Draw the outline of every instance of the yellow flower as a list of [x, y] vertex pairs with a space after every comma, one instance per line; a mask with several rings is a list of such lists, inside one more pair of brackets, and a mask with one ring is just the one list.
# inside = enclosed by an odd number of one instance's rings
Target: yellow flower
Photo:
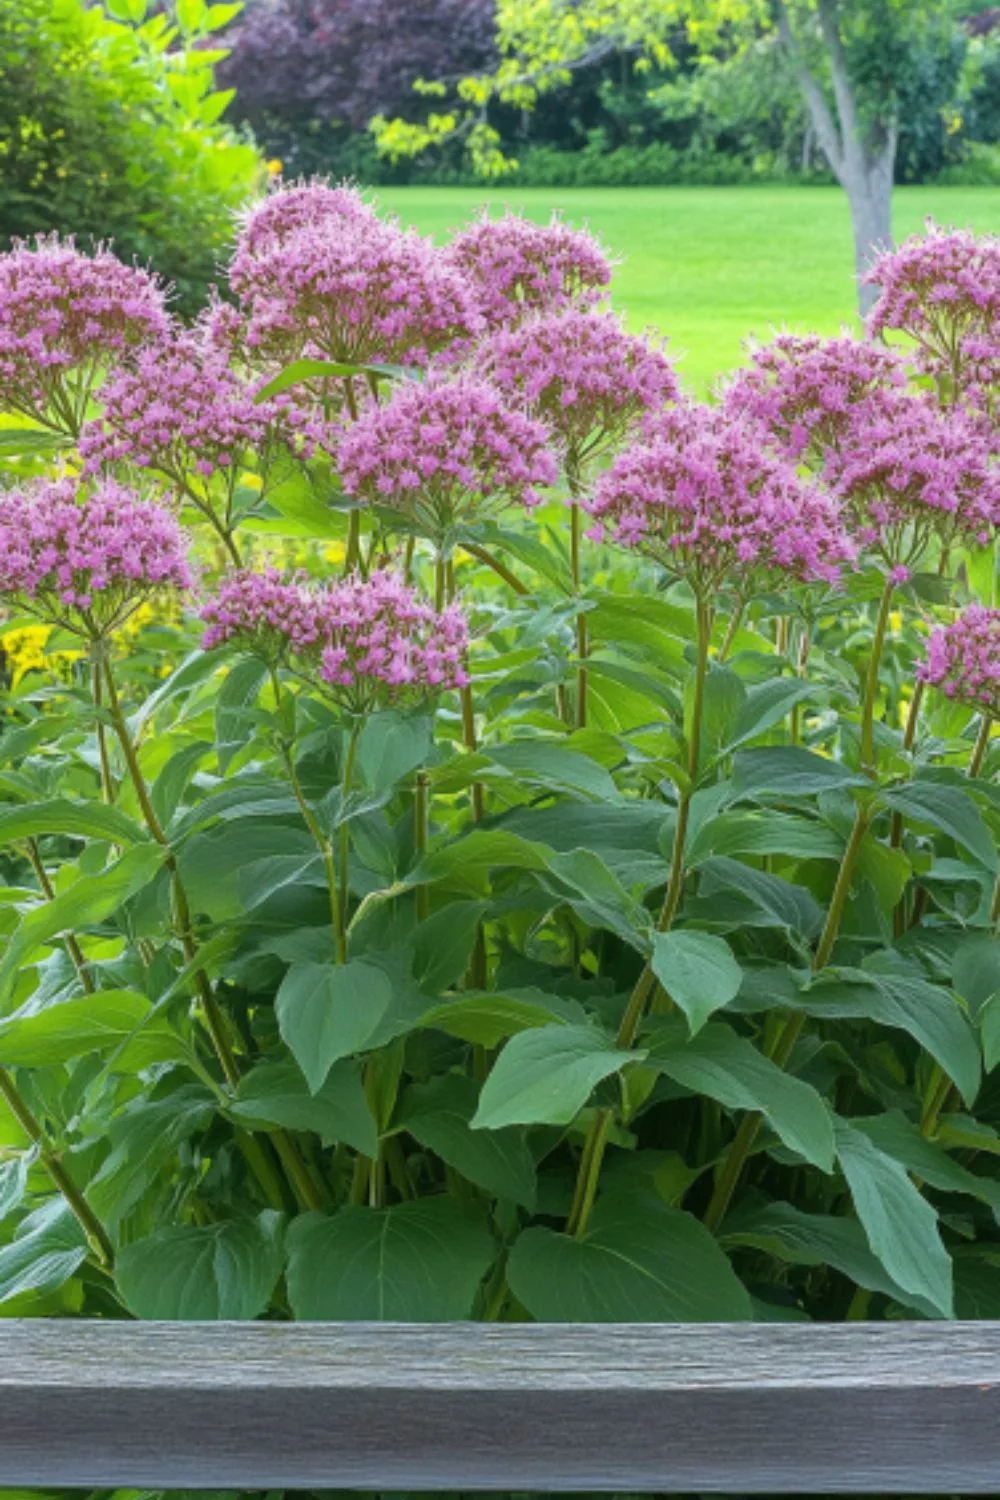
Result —
[[266, 162], [266, 170], [272, 176], [280, 175], [283, 170], [283, 161], [274, 157]]
[[342, 564], [346, 555], [346, 547], [344, 542], [338, 541], [330, 544], [323, 549], [323, 557], [326, 562], [333, 564]]
[[86, 653], [75, 650], [65, 650], [48, 653], [45, 648], [52, 631], [52, 626], [37, 625], [6, 632], [0, 636], [0, 646], [12, 687], [17, 687], [27, 674], [33, 671], [47, 671], [64, 680], [68, 677], [72, 664]]

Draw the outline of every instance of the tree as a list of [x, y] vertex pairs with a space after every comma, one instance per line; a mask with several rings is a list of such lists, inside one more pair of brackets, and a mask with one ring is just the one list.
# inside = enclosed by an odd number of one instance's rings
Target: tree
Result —
[[462, 131], [482, 171], [500, 173], [508, 166], [485, 111], [496, 100], [530, 109], [541, 94], [562, 86], [575, 70], [617, 50], [632, 51], [664, 64], [681, 34], [696, 42], [709, 66], [717, 55], [752, 46], [768, 31], [776, 35], [799, 87], [815, 136], [850, 205], [861, 310], [866, 311], [873, 293], [860, 281], [878, 250], [892, 242], [891, 203], [903, 102], [916, 59], [941, 48], [943, 36], [955, 32], [959, 0], [498, 0], [496, 18], [499, 65], [491, 72], [462, 80], [456, 91], [461, 108], [435, 114], [420, 125], [375, 119], [372, 124], [381, 150], [389, 155], [416, 152]]
[[142, 0], [107, 0], [104, 6], [84, 0], [0, 0], [0, 249], [13, 238], [51, 232], [75, 235], [82, 248], [96, 240], [111, 240], [119, 257], [149, 264], [176, 287], [178, 310], [192, 314], [203, 301], [231, 236], [234, 212], [259, 188], [264, 172], [255, 147], [219, 120], [229, 96], [214, 89], [214, 65], [220, 54], [206, 42], [240, 6], [181, 0], [164, 15]]

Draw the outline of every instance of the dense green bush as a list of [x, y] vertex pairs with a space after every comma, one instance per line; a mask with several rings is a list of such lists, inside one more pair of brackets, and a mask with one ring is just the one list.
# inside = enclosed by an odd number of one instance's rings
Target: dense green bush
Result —
[[200, 45], [209, 31], [225, 23], [238, 7], [181, 0], [176, 26], [161, 12], [145, 18], [146, 0], [111, 0], [107, 10], [82, 0], [0, 0], [0, 234], [5, 240], [52, 231], [76, 234], [80, 241], [112, 240], [120, 257], [149, 263], [177, 287], [179, 306], [190, 312], [202, 303], [232, 232], [232, 213], [252, 192], [262, 173], [255, 147], [219, 120], [230, 97], [213, 89], [213, 67], [220, 54]]

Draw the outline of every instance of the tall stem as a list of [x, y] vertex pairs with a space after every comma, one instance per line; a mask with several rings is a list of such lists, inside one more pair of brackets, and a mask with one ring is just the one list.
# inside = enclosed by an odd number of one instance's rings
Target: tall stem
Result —
[[10, 1073], [0, 1066], [0, 1093], [11, 1112], [36, 1148], [41, 1162], [54, 1186], [60, 1193], [81, 1227], [101, 1267], [108, 1270], [113, 1263], [114, 1251], [110, 1240], [100, 1221], [88, 1203], [85, 1193], [77, 1187], [64, 1168], [58, 1154], [53, 1149], [39, 1121], [21, 1095]]
[[[712, 610], [706, 599], [699, 595], [696, 608], [697, 640], [691, 719], [688, 736], [687, 784], [679, 798], [669, 877], [658, 922], [658, 932], [669, 932], [679, 906], [684, 884], [684, 855], [691, 799], [696, 786], [700, 759], [704, 698], [712, 625]], [[579, 1237], [585, 1233], [596, 1196], [612, 1118], [612, 1110], [598, 1110], [595, 1115], [582, 1151], [572, 1205], [566, 1227], [567, 1232]], [[628, 1001], [616, 1039], [617, 1045], [624, 1049], [631, 1048], [650, 1001], [656, 1004], [658, 983], [648, 962], [644, 967]]]
[[[322, 858], [326, 877], [331, 917], [331, 927], [339, 961], [343, 962], [340, 952], [342, 929], [341, 903], [338, 890], [336, 864], [333, 847], [317, 821], [305, 796], [294, 760], [294, 744], [279, 727], [278, 746], [284, 769], [304, 822]], [[276, 671], [272, 671], [271, 676], [279, 725], [283, 720], [282, 705], [286, 698]]]
[[101, 663], [95, 659], [91, 664], [91, 677], [92, 699], [97, 712], [96, 733], [100, 765], [102, 798], [105, 803], [110, 804], [114, 801], [115, 791], [109, 759], [105, 726], [100, 713], [103, 697]]
[[[850, 837], [846, 846], [825, 923], [812, 960], [812, 970], [817, 972], [826, 966], [836, 943], [856, 863], [873, 814], [859, 805]], [[752, 1112], [745, 1115], [729, 1148], [703, 1221], [709, 1229], [715, 1230], [723, 1220], [763, 1122], [762, 1113]], [[806, 1019], [804, 1012], [796, 1012], [784, 1019], [771, 1049], [771, 1060], [781, 1069], [787, 1065]]]
[[[75, 934], [67, 933], [63, 939], [64, 945], [75, 970], [82, 989], [89, 994], [94, 992], [94, 985], [87, 968], [86, 960]], [[26, 853], [42, 892], [48, 902], [54, 900], [56, 894], [46, 871], [36, 839], [30, 837], [26, 842]]]
[[[416, 775], [414, 798], [414, 844], [418, 863], [426, 855], [428, 844], [429, 800], [429, 780], [425, 772], [421, 771]], [[426, 885], [418, 885], [415, 892], [416, 913], [418, 921], [424, 921], [429, 913], [429, 893]]]
[[339, 877], [337, 881], [340, 895], [337, 940], [338, 963], [345, 963], [347, 956], [347, 921], [350, 889], [349, 880], [349, 857], [350, 837], [349, 826], [342, 816], [352, 788], [358, 743], [362, 727], [361, 722], [354, 722], [350, 728], [341, 782], [341, 823], [338, 831], [339, 845]]
[[[227, 1083], [235, 1090], [242, 1076], [230, 1043], [227, 1022], [204, 969], [197, 966], [199, 954], [193, 931], [187, 894], [180, 876], [175, 854], [153, 807], [149, 791], [120, 702], [109, 661], [104, 661], [104, 676], [112, 721], [146, 825], [152, 838], [166, 850], [164, 863], [170, 874], [174, 912], [174, 923], [187, 966], [191, 968], [209, 1035]], [[270, 1174], [262, 1161], [260, 1144], [251, 1136], [247, 1136], [248, 1159], [266, 1193], [270, 1194]], [[322, 1195], [310, 1184], [309, 1197], [303, 1200], [305, 1206], [315, 1209], [322, 1208]], [[294, 1151], [294, 1144], [281, 1132], [274, 1132], [276, 1149]]]
[[968, 778], [975, 779], [980, 774], [990, 740], [992, 727], [992, 715], [984, 712], [982, 718], [973, 751], [967, 771]]
[[896, 585], [891, 577], [886, 580], [878, 609], [866, 676], [861, 721], [861, 763], [866, 771], [873, 772], [875, 768], [874, 737], [874, 720], [882, 655], [891, 607]]
[[574, 592], [577, 598], [578, 610], [576, 617], [576, 638], [578, 659], [575, 716], [576, 728], [586, 727], [588, 715], [587, 709], [588, 677], [586, 662], [589, 652], [588, 624], [586, 613], [579, 609], [582, 577], [581, 554], [582, 512], [577, 498], [579, 480], [571, 476], [570, 485], [573, 498], [571, 505], [571, 569]]

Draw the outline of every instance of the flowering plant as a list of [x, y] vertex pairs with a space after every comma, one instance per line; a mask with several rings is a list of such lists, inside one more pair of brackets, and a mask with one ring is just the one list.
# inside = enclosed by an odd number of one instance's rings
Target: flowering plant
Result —
[[[894, 355], [875, 342], [780, 337], [708, 403], [685, 392], [664, 353], [595, 307], [609, 270], [593, 243], [564, 227], [477, 223], [447, 250], [412, 237], [349, 191], [315, 182], [279, 189], [241, 222], [228, 291], [196, 329], [168, 326], [158, 292], [137, 272], [46, 245], [0, 258], [0, 287], [31, 286], [32, 326], [17, 326], [9, 452], [59, 443], [58, 460], [30, 484], [12, 464], [0, 489], [3, 710], [0, 745], [0, 1307], [32, 1315], [303, 1319], [663, 1320], [929, 1318], [994, 1311], [1000, 1110], [990, 1076], [1000, 1063], [998, 627], [992, 548], [1000, 501], [991, 354], [1000, 330], [975, 288], [993, 248], [970, 238], [903, 248], [874, 272], [919, 347]], [[926, 379], [935, 308], [949, 306], [978, 341], [975, 382]], [[108, 284], [109, 308], [79, 323], [64, 268], [83, 289]]]

